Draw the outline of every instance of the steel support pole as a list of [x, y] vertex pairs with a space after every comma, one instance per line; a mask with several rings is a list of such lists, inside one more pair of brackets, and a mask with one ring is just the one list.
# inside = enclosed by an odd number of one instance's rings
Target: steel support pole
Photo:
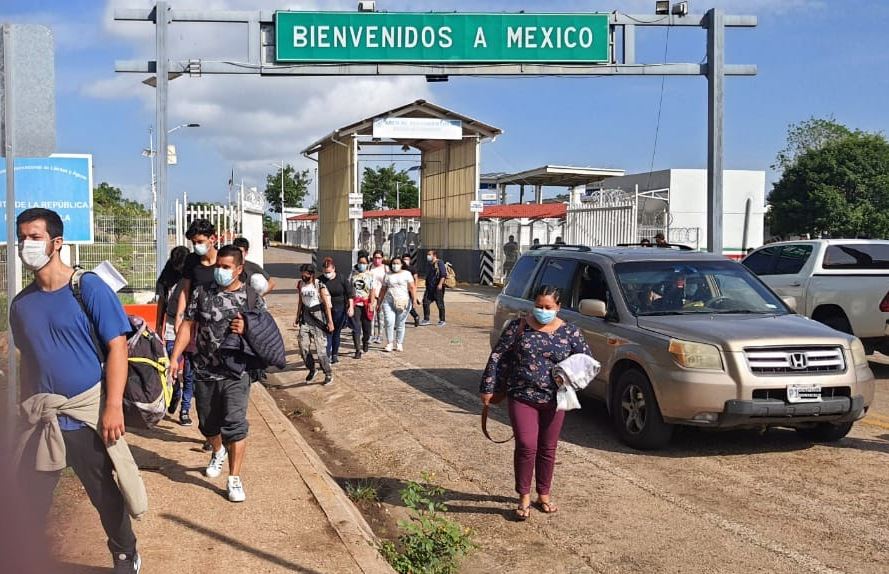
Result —
[[709, 252], [719, 254], [723, 253], [723, 218], [724, 102], [724, 43], [725, 37], [724, 14], [720, 9], [711, 9], [707, 14], [707, 49], [708, 107], [708, 159], [707, 182], [707, 204], [708, 210], [707, 243]]
[[[4, 86], [4, 134], [6, 169], [6, 247], [7, 317], [11, 318], [10, 310], [12, 302], [17, 293], [17, 271], [16, 267], [17, 233], [15, 218], [14, 161], [15, 157], [14, 112], [13, 60], [14, 41], [13, 26], [4, 24], [2, 31]], [[7, 407], [5, 415], [7, 420], [6, 428], [11, 441], [15, 426], [18, 395], [18, 382], [16, 354], [11, 326], [7, 329], [8, 351], [7, 380]]]
[[285, 173], [285, 162], [286, 161], [282, 160], [281, 165], [281, 198], [280, 196], [281, 204], [281, 244], [284, 245], [285, 243], [285, 179], [284, 181]]
[[170, 212], [168, 198], [168, 141], [167, 112], [169, 77], [168, 72], [169, 64], [167, 48], [167, 37], [170, 14], [170, 9], [166, 1], [158, 1], [155, 8], [156, 42], [156, 128], [158, 135], [158, 150], [155, 154], [156, 168], [156, 192], [157, 198], [156, 231], [157, 238], [156, 245], [156, 277], [161, 275], [169, 253], [168, 242]]

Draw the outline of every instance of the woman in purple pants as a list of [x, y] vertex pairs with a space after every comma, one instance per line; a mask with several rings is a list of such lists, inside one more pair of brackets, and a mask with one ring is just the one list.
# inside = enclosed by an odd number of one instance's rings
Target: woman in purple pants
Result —
[[551, 371], [560, 362], [575, 354], [592, 354], [578, 327], [566, 323], [557, 317], [560, 307], [561, 295], [558, 289], [550, 286], [542, 286], [536, 294], [533, 312], [527, 319], [510, 321], [491, 354], [482, 378], [480, 389], [482, 404], [489, 404], [494, 394], [499, 369], [509, 369], [505, 388], [495, 390], [506, 393], [510, 418], [515, 436], [514, 466], [516, 483], [515, 488], [520, 497], [515, 519], [522, 521], [529, 519], [531, 503], [531, 483], [536, 471], [536, 490], [538, 497], [535, 505], [542, 513], [555, 513], [558, 509], [550, 497], [557, 443], [566, 412], [556, 410], [556, 393], [558, 388]]

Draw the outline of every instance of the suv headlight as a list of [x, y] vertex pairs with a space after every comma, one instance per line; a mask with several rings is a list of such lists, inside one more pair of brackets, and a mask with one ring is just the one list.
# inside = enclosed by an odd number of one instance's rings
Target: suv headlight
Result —
[[718, 347], [708, 344], [671, 339], [669, 343], [669, 351], [673, 357], [676, 363], [683, 367], [691, 369], [723, 370], [723, 365], [721, 355]]
[[868, 361], [865, 349], [859, 338], [854, 337], [850, 345], [853, 362], [856, 366], [868, 365]]

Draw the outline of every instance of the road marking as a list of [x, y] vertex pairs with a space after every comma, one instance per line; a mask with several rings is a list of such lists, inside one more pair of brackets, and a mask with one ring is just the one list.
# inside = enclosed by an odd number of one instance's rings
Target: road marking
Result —
[[[794, 562], [801, 567], [816, 574], [843, 574], [843, 572], [826, 565], [813, 556], [797, 551], [769, 538], [751, 527], [724, 517], [706, 509], [680, 496], [667, 493], [630, 472], [579, 446], [563, 442], [559, 448], [571, 451], [575, 456], [647, 493], [692, 515], [699, 517], [744, 542], [749, 543]], [[438, 383], [451, 389], [459, 395], [471, 400], [478, 400], [478, 396], [418, 366], [394, 356], [393, 361], [408, 369], [419, 371]]]

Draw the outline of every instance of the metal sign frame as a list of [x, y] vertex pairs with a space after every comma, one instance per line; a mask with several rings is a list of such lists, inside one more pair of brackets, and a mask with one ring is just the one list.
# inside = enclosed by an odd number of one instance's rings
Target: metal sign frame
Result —
[[[280, 63], [275, 61], [275, 44], [274, 11], [241, 11], [173, 10], [167, 1], [158, 1], [153, 9], [119, 9], [115, 11], [114, 20], [154, 22], [156, 30], [156, 61], [116, 61], [115, 71], [125, 73], [157, 74], [156, 108], [159, 149], [165, 149], [169, 74], [187, 74], [191, 76], [240, 74], [270, 76], [382, 76], [405, 75], [434, 77], [461, 76], [690, 76], [706, 76], [708, 83], [708, 251], [722, 254], [724, 84], [725, 76], [752, 76], [757, 74], [757, 65], [724, 64], [725, 28], [749, 28], [757, 26], [757, 16], [727, 15], [720, 9], [711, 9], [706, 14], [668, 15], [630, 15], [615, 12], [608, 14], [611, 40], [611, 64], [506, 63], [468, 64], [377, 63], [318, 64], [310, 63]], [[167, 40], [169, 25], [173, 22], [246, 24], [247, 61], [190, 59], [169, 61]], [[636, 63], [636, 30], [640, 27], [695, 27], [707, 30], [707, 62], [650, 64]], [[164, 213], [168, 213], [166, 162], [157, 162], [158, 204]], [[158, 219], [158, 265], [160, 270], [166, 258], [166, 219], [162, 214]], [[619, 30], [622, 38], [620, 55], [614, 40]]]

